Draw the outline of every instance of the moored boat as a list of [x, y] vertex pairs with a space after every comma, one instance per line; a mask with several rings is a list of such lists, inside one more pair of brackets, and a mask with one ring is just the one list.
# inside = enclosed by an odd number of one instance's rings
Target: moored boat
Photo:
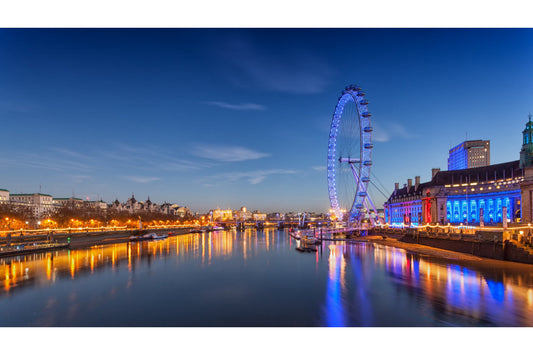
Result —
[[159, 235], [153, 232], [142, 235], [136, 236], [132, 236], [130, 237], [130, 241], [139, 241], [146, 240], [163, 239], [168, 237], [168, 235], [166, 234]]
[[152, 238], [150, 239], [164, 239], [168, 237], [168, 234], [157, 235], [156, 233], [150, 233], [152, 234]]
[[317, 250], [318, 249], [314, 246], [300, 246], [295, 248], [297, 249], [295, 250], [302, 252], [316, 252]]

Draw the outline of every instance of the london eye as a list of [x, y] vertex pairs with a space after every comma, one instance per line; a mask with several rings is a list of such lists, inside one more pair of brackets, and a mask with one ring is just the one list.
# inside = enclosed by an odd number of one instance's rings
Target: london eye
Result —
[[357, 85], [350, 85], [344, 89], [337, 102], [331, 123], [328, 144], [327, 171], [328, 189], [331, 209], [338, 220], [343, 221], [350, 227], [361, 228], [363, 220], [372, 212], [377, 212], [368, 194], [368, 185], [370, 181], [370, 174], [372, 163], [372, 127], [370, 119], [371, 115], [368, 111], [368, 102], [365, 97], [365, 93]]

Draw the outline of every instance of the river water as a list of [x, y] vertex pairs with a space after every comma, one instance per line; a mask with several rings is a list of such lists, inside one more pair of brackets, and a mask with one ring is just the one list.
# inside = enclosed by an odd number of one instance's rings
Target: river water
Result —
[[244, 232], [217, 232], [176, 236], [163, 240], [104, 245], [78, 250], [66, 250], [0, 259], [0, 326], [196, 326], [321, 326], [533, 326], [533, 266], [501, 267], [456, 264], [446, 260], [411, 253], [398, 248], [363, 242], [327, 242], [314, 253], [301, 253], [295, 250], [298, 242], [289, 237], [286, 231], [269, 230], [261, 231], [248, 230]]

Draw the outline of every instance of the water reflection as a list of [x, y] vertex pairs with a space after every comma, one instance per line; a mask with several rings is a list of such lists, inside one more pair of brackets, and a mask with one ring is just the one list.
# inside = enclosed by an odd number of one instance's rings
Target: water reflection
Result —
[[[214, 232], [202, 234], [194, 234], [182, 235], [162, 240], [103, 245], [79, 250], [64, 250], [5, 258], [0, 258], [0, 277], [3, 277], [3, 286], [0, 290], [0, 297], [9, 294], [15, 288], [53, 283], [59, 278], [66, 278], [73, 279], [86, 274], [91, 274], [102, 268], [109, 268], [113, 271], [125, 261], [128, 271], [132, 272], [139, 263], [145, 261], [149, 264], [153, 260], [173, 256], [179, 257], [181, 261], [196, 260], [201, 256], [201, 263], [206, 266], [211, 265], [213, 258], [231, 259], [235, 253], [242, 253], [242, 257], [247, 260], [251, 254], [256, 255], [256, 250], [263, 246], [259, 244], [256, 232], [252, 230], [247, 230], [243, 232]], [[271, 245], [280, 245], [276, 242], [280, 235], [274, 230], [266, 230], [261, 241], [269, 251]], [[239, 245], [235, 244], [238, 237]], [[287, 241], [284, 236], [281, 241]]]
[[234, 238], [217, 236], [217, 231], [200, 236], [187, 235], [161, 240], [105, 245], [77, 250], [62, 250], [0, 259], [0, 274], [3, 279], [3, 286], [0, 290], [0, 297], [10, 293], [15, 288], [22, 288], [37, 284], [42, 285], [55, 282], [59, 278], [68, 278], [73, 279], [86, 274], [93, 274], [97, 269], [106, 268], [114, 270], [124, 262], [127, 262], [128, 271], [134, 271], [137, 264], [145, 261], [149, 263], [153, 260], [174, 255], [179, 256], [186, 260], [197, 257], [202, 252], [202, 262], [209, 266], [212, 257], [218, 257], [229, 256], [235, 251], [233, 246]]
[[176, 236], [163, 240], [105, 245], [76, 250], [65, 250], [0, 259], [0, 325], [75, 325], [272, 326], [474, 326], [483, 325], [514, 326], [533, 326], [533, 266], [496, 268], [490, 265], [454, 263], [411, 253], [391, 247], [368, 243], [326, 243], [315, 253], [297, 253], [295, 241], [284, 232], [247, 230], [243, 232], [217, 232]]
[[334, 327], [345, 326], [343, 303], [341, 292], [345, 291], [344, 269], [346, 265], [342, 251], [342, 246], [329, 245], [329, 251], [328, 264], [329, 268], [327, 288], [326, 307], [326, 325]]
[[[520, 264], [520, 270], [496, 270], [487, 266], [476, 268], [450, 264], [442, 260], [413, 254], [393, 247], [361, 243], [349, 245], [329, 245], [328, 270], [328, 279], [326, 291], [326, 325], [331, 326], [358, 325], [399, 325], [389, 323], [379, 309], [384, 307], [379, 298], [389, 298], [400, 307], [400, 300], [390, 296], [379, 296], [372, 299], [367, 296], [373, 282], [380, 282], [378, 274], [375, 281], [364, 271], [384, 269], [386, 277], [391, 280], [395, 286], [393, 290], [387, 290], [388, 283], [381, 284], [382, 291], [409, 296], [427, 316], [427, 320], [410, 319], [414, 323], [402, 325], [446, 325], [451, 323], [462, 325], [533, 326], [533, 268]], [[346, 282], [346, 263], [351, 264], [350, 280]], [[343, 318], [346, 314], [350, 314], [351, 319], [347, 320]], [[357, 305], [358, 309], [346, 310]]]

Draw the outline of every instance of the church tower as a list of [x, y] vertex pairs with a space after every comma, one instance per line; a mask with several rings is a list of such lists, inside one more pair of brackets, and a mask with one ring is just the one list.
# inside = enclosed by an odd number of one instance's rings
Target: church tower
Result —
[[531, 120], [532, 116], [533, 115], [529, 114], [529, 122], [526, 123], [526, 127], [523, 132], [523, 143], [522, 148], [520, 152], [520, 168], [524, 168], [526, 167], [533, 166], [533, 140], [532, 142], [533, 134], [533, 123]]

